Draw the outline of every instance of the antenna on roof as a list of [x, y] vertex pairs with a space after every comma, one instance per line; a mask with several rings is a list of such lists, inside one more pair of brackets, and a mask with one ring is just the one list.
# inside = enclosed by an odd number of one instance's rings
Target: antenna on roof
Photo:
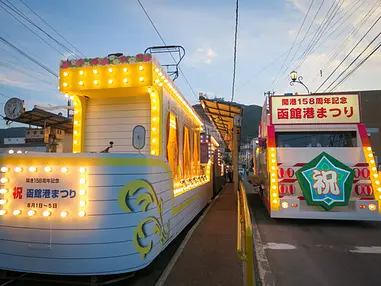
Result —
[[[172, 77], [172, 81], [174, 81], [178, 78], [179, 72], [178, 66], [184, 57], [185, 55], [185, 49], [181, 46], [177, 45], [174, 45], [170, 46], [158, 46], [148, 47], [144, 52], [144, 53], [148, 53], [152, 55], [155, 54], [169, 53], [173, 59], [175, 63], [171, 64], [162, 64], [163, 67], [166, 67], [166, 71], [169, 76]], [[175, 57], [171, 54], [173, 53], [178, 56], [178, 58], [177, 63]]]

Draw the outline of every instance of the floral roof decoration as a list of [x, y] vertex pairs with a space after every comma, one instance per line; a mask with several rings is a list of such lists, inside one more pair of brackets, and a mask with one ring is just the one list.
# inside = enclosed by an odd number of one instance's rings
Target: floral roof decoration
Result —
[[100, 58], [90, 58], [70, 60], [61, 61], [60, 68], [64, 69], [68, 68], [72, 68], [92, 66], [103, 66], [107, 65], [126, 64], [130, 63], [130, 64], [142, 62], [151, 62], [153, 57], [149, 54], [138, 54], [135, 56], [125, 56], [123, 55], [118, 57], [114, 55], [108, 57]]

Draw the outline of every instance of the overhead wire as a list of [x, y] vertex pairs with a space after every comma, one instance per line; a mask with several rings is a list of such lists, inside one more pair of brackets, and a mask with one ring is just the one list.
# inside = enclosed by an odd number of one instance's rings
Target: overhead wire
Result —
[[[372, 40], [364, 49], [351, 63], [347, 66], [345, 70], [341, 72], [339, 76], [326, 88], [324, 92], [328, 90], [347, 70], [358, 60], [361, 56], [381, 34], [381, 32], [377, 34]], [[341, 63], [337, 66], [339, 66], [343, 63]], [[381, 19], [381, 16], [380, 17]]]
[[[156, 32], [165, 46], [167, 46], [166, 42], [165, 41], [156, 27], [156, 26], [152, 20], [148, 13], [143, 5], [140, 0], [137, 0], [137, 1], [141, 7], [145, 14], [148, 19]], [[178, 69], [185, 80], [187, 84], [191, 90], [194, 96], [195, 96], [198, 102], [199, 99], [196, 93], [183, 72], [179, 66]], [[177, 62], [176, 60], [170, 51], [169, 53], [174, 61], [176, 64]]]
[[[331, 77], [340, 67], [344, 62], [351, 54], [363, 40], [369, 33], [378, 22], [381, 18], [381, 14], [367, 31], [356, 44], [344, 58], [330, 74], [317, 89], [316, 91], [318, 91]], [[377, 35], [377, 36], [374, 40], [378, 37], [381, 33]], [[332, 84], [326, 89], [327, 90]]]
[[[312, 6], [315, 0], [312, 0], [301, 24], [297, 33], [296, 37], [295, 37], [290, 49], [289, 49], [287, 54], [280, 69], [278, 71], [278, 75], [277, 73], [276, 78], [278, 78], [279, 74], [283, 68], [287, 60], [290, 53], [294, 46], [297, 39], [298, 38], [302, 28], [303, 28], [305, 22], [308, 16]], [[276, 79], [274, 79], [273, 84], [275, 80]]]
[[232, 86], [232, 90], [231, 101], [232, 103], [234, 98], [235, 92], [235, 82], [236, 74], [237, 56], [237, 46], [238, 30], [238, 26], [239, 8], [239, 0], [236, 0], [235, 19], [235, 24], [234, 43], [233, 62], [233, 67]]
[[83, 57], [86, 57], [79, 49], [72, 44], [61, 34], [55, 29], [46, 21], [38, 14], [28, 5], [22, 0], [19, 1], [21, 2], [34, 14], [44, 23], [57, 34], [67, 43], [74, 49], [80, 53]]
[[2, 0], [0, 0], [1, 3], [6, 6], [13, 11], [40, 31], [53, 41], [60, 46], [66, 51], [73, 55], [75, 58], [79, 58], [79, 56], [69, 48], [65, 45], [59, 41], [35, 23], [21, 11], [11, 3], [7, 0], [4, 0], [8, 3], [6, 3]]
[[357, 71], [372, 55], [381, 47], [381, 43], [379, 43], [368, 56], [361, 61], [356, 67], [352, 69], [352, 71], [347, 74], [344, 78], [333, 87], [330, 91], [333, 91], [340, 85]]

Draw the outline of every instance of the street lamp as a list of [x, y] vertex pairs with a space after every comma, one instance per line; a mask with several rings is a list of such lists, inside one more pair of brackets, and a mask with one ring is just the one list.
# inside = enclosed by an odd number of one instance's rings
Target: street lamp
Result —
[[292, 86], [296, 83], [298, 83], [304, 86], [307, 89], [308, 95], [310, 92], [306, 85], [302, 82], [303, 78], [302, 76], [297, 77], [297, 73], [296, 71], [292, 71], [290, 74], [291, 80], [290, 85]]

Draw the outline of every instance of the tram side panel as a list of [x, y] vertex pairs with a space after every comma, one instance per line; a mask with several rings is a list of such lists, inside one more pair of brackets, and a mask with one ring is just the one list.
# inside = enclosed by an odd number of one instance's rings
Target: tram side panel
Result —
[[[131, 164], [122, 166], [86, 166], [88, 185], [85, 211], [86, 215], [82, 217], [78, 216], [80, 197], [74, 197], [67, 203], [66, 198], [50, 199], [59, 206], [48, 216], [43, 216], [44, 207], [40, 209], [27, 204], [33, 201], [38, 204], [39, 200], [24, 197], [16, 201], [12, 193], [8, 194], [7, 213], [0, 217], [0, 269], [47, 274], [70, 275], [99, 275], [130, 272], [146, 267], [204, 207], [211, 192], [211, 183], [204, 183], [194, 189], [175, 198], [173, 194], [172, 176], [166, 161], [145, 166], [139, 165], [156, 158], [140, 155], [126, 155], [112, 158], [115, 164], [121, 164], [123, 160]], [[15, 174], [13, 170], [18, 167], [27, 170], [30, 165], [12, 164], [6, 162], [1, 162], [10, 170], [6, 173], [9, 183], [4, 187], [8, 188], [30, 176], [27, 171]], [[76, 167], [66, 164], [68, 171], [66, 175], [76, 179]], [[75, 155], [70, 161], [87, 161], [90, 159]], [[32, 164], [39, 170], [45, 166]], [[63, 167], [52, 165], [53, 171]], [[66, 217], [60, 216], [63, 211], [68, 212]], [[17, 215], [13, 214], [16, 209], [22, 212]], [[36, 211], [32, 216], [27, 213], [32, 210]], [[62, 155], [61, 161], [68, 161]], [[23, 162], [29, 161], [24, 158]]]

